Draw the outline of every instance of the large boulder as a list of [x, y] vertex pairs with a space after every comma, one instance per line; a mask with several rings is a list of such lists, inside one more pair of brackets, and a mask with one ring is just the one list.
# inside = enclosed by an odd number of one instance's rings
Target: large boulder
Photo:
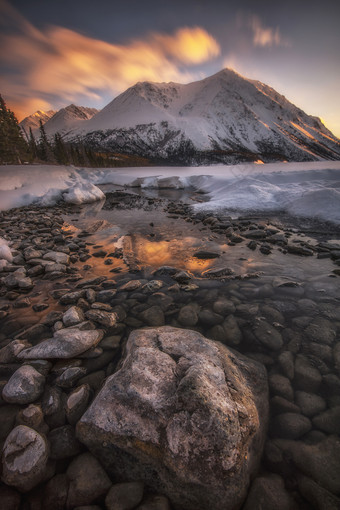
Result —
[[141, 480], [155, 492], [167, 494], [175, 509], [197, 510], [211, 508], [218, 510], [239, 509], [245, 497], [251, 476], [256, 472], [261, 456], [266, 432], [268, 409], [267, 380], [264, 366], [230, 350], [221, 344], [208, 340], [197, 332], [169, 327], [135, 330], [127, 341], [125, 355], [118, 371], [108, 378], [104, 386], [90, 407], [77, 424], [77, 436], [100, 461], [115, 480]]

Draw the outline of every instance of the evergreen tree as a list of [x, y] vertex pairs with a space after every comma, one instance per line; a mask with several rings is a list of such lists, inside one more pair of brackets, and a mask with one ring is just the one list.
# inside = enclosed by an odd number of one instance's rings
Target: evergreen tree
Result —
[[1, 95], [0, 96], [0, 163], [18, 163], [20, 164], [26, 160], [28, 156], [28, 145], [23, 137], [17, 120], [13, 112], [8, 109]]
[[44, 126], [40, 118], [40, 124], [39, 129], [40, 133], [40, 137], [38, 145], [38, 155], [41, 160], [46, 161], [53, 161], [53, 155], [51, 145], [47, 137]]
[[29, 131], [29, 136], [28, 143], [29, 147], [30, 157], [31, 160], [35, 160], [38, 156], [38, 151], [36, 141], [32, 131], [32, 129], [30, 126]]
[[66, 147], [64, 142], [60, 134], [60, 133], [57, 132], [54, 137], [54, 141], [53, 152], [57, 163], [65, 165], [69, 163], [69, 159]]

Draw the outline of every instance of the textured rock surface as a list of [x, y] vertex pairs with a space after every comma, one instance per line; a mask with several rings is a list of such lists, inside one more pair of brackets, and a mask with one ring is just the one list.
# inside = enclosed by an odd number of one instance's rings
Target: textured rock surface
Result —
[[78, 355], [95, 346], [103, 337], [103, 331], [99, 330], [89, 331], [82, 331], [77, 328], [66, 328], [58, 331], [54, 334], [53, 338], [42, 341], [41, 343], [31, 348], [25, 349], [18, 354], [18, 358], [23, 359], [38, 359], [61, 358], [71, 358]]
[[12, 485], [22, 491], [28, 491], [38, 484], [44, 479], [48, 455], [48, 447], [46, 439], [34, 430], [23, 425], [19, 425], [13, 429], [7, 438], [3, 447], [2, 464], [3, 468], [2, 479], [7, 485]]
[[266, 428], [268, 406], [266, 374], [263, 366], [231, 351], [222, 345], [212, 342], [196, 332], [167, 327], [134, 331], [126, 344], [126, 354], [120, 369], [107, 380], [103, 388], [91, 406], [78, 423], [77, 428], [78, 438], [88, 446], [115, 479], [142, 480], [155, 491], [168, 495], [174, 508], [199, 509], [213, 508], [217, 510], [239, 508], [246, 494], [250, 476], [256, 469], [261, 455]]
[[35, 401], [43, 393], [45, 381], [45, 377], [38, 372], [35, 368], [29, 365], [23, 365], [14, 373], [4, 388], [1, 396], [9, 403], [24, 404], [28, 404]]

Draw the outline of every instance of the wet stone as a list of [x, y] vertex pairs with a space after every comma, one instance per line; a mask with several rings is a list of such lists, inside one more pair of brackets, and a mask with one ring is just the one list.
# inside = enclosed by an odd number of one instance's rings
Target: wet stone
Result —
[[157, 327], [159, 326], [163, 326], [165, 323], [165, 319], [163, 311], [161, 307], [157, 306], [153, 306], [149, 308], [148, 308], [143, 312], [140, 315], [141, 319], [149, 326]]
[[76, 506], [85, 505], [92, 503], [98, 498], [105, 495], [111, 486], [111, 481], [97, 459], [89, 453], [83, 453], [74, 459], [69, 466], [67, 470], [67, 475], [70, 481], [67, 502], [68, 507], [72, 508]]
[[129, 483], [124, 483], [114, 484], [109, 491], [105, 499], [105, 505], [107, 510], [130, 510], [136, 507], [141, 501], [143, 497], [144, 486], [143, 482], [131, 482]]
[[6, 439], [3, 449], [2, 464], [3, 468], [2, 479], [7, 484], [15, 487], [24, 492], [28, 491], [37, 485], [44, 479], [48, 456], [48, 445], [46, 439], [34, 430], [23, 425], [19, 425], [13, 429]]
[[84, 321], [84, 316], [83, 312], [79, 307], [75, 306], [72, 306], [63, 314], [62, 318], [63, 324], [64, 322], [65, 327], [73, 326]]
[[314, 426], [324, 432], [328, 434], [340, 434], [340, 406], [337, 406], [327, 410], [320, 414], [314, 417], [312, 421]]
[[103, 326], [108, 328], [116, 325], [117, 321], [117, 315], [113, 312], [108, 312], [104, 310], [100, 310], [90, 309], [92, 310], [88, 310], [85, 314], [85, 317], [89, 320], [94, 321]]
[[194, 326], [197, 324], [198, 320], [198, 316], [194, 306], [190, 305], [186, 305], [181, 308], [179, 313], [178, 316], [178, 322], [183, 326], [187, 327]]
[[277, 415], [272, 422], [270, 428], [272, 434], [283, 438], [292, 439], [298, 439], [303, 436], [311, 430], [312, 424], [310, 420], [306, 417], [300, 414], [288, 412], [289, 413], [285, 413]]
[[295, 400], [296, 404], [300, 407], [302, 414], [308, 417], [312, 417], [317, 414], [320, 413], [326, 409], [326, 403], [324, 399], [320, 396], [315, 394], [309, 393], [302, 391], [297, 391], [295, 394]]
[[30, 365], [24, 365], [17, 370], [12, 376], [4, 388], [2, 394], [3, 399], [7, 402], [17, 404], [28, 404], [35, 401], [43, 393], [45, 381], [45, 377], [42, 375]]
[[48, 440], [50, 445], [50, 455], [51, 459], [58, 460], [68, 458], [77, 455], [81, 452], [82, 446], [76, 438], [74, 428], [70, 425], [65, 425], [54, 429], [50, 432], [48, 436]]
[[71, 425], [75, 425], [85, 411], [90, 397], [90, 388], [87, 384], [83, 384], [75, 389], [70, 393], [66, 402], [66, 413], [67, 419]]
[[269, 349], [275, 351], [279, 350], [282, 346], [283, 342], [281, 334], [272, 326], [267, 322], [262, 320], [257, 322], [253, 330], [254, 333], [259, 342]]

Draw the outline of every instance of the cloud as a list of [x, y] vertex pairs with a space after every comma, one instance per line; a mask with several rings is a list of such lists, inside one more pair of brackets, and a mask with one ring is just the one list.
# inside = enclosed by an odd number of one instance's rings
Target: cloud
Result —
[[274, 29], [272, 28], [263, 26], [263, 25], [259, 17], [255, 15], [251, 15], [249, 19], [249, 25], [252, 30], [253, 34], [253, 44], [260, 47], [283, 46], [288, 46], [289, 42], [287, 39], [283, 38], [278, 27]]
[[0, 37], [2, 52], [0, 61], [6, 70], [0, 81], [1, 88], [13, 109], [21, 116], [32, 112], [31, 107], [40, 101], [48, 109], [56, 98], [61, 103], [90, 99], [98, 101], [103, 93], [114, 95], [139, 81], [187, 81], [193, 78], [192, 74], [182, 67], [196, 65], [218, 56], [220, 52], [219, 44], [207, 31], [199, 27], [182, 27], [172, 35], [156, 33], [149, 34], [144, 39], [132, 40], [125, 44], [113, 44], [58, 26], [51, 26], [44, 30], [38, 30], [26, 20], [6, 2], [1, 2], [0, 13], [12, 21], [16, 31], [4, 31]]

